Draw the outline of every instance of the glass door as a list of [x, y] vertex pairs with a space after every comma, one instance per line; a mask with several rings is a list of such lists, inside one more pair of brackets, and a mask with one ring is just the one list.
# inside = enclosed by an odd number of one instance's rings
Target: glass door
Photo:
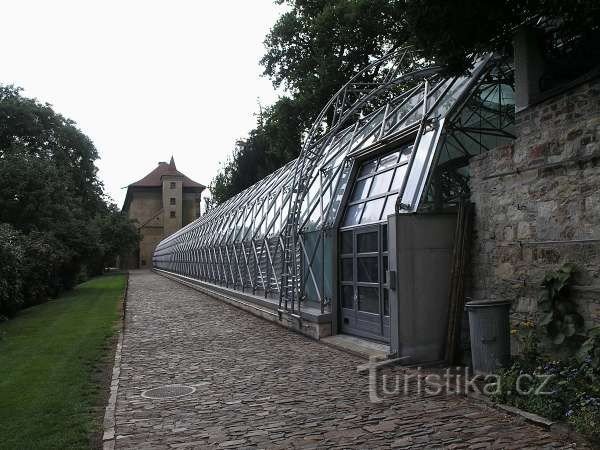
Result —
[[341, 232], [340, 259], [340, 320], [341, 332], [384, 341], [389, 341], [389, 307], [388, 294], [385, 284], [385, 272], [387, 268], [387, 224], [376, 224]]

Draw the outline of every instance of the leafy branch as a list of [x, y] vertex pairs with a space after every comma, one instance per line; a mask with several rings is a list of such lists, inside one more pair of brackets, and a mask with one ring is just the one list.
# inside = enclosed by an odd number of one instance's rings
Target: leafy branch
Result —
[[540, 325], [545, 327], [548, 334], [554, 344], [560, 346], [571, 341], [583, 328], [584, 322], [583, 318], [577, 311], [577, 307], [570, 296], [570, 287], [572, 283], [572, 279], [575, 269], [574, 265], [566, 263], [557, 272], [547, 272], [541, 285], [546, 289], [546, 295], [541, 299], [540, 303], [545, 313]]

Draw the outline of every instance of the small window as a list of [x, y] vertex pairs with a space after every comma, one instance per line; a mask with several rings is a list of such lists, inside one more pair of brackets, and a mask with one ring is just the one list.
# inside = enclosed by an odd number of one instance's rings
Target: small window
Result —
[[378, 283], [379, 279], [379, 268], [378, 259], [377, 255], [372, 257], [360, 257], [356, 259], [357, 263], [357, 273], [358, 281], [361, 282]]
[[342, 271], [341, 278], [342, 276], [342, 281], [350, 281], [350, 283], [353, 279], [353, 262], [352, 258], [342, 258]]
[[374, 200], [368, 201], [365, 205], [364, 212], [361, 219], [361, 223], [375, 222], [379, 220], [382, 210], [384, 206], [384, 198], [380, 198]]
[[344, 308], [353, 309], [354, 301], [354, 290], [353, 286], [344, 285], [343, 287], [342, 285], [342, 305]]
[[353, 252], [353, 237], [352, 232], [345, 232], [343, 233], [342, 234], [342, 246], [341, 253], [346, 254], [352, 254]]
[[378, 234], [375, 230], [375, 232], [362, 233], [358, 233], [356, 237], [357, 241], [357, 252], [359, 253], [378, 252]]
[[170, 199], [170, 205], [175, 205], [176, 203], [176, 198], [172, 197]]
[[170, 182], [170, 189], [175, 189], [176, 187], [176, 183], [174, 182]]
[[175, 218], [176, 216], [176, 215], [175, 211], [170, 211], [170, 218]]
[[365, 312], [379, 314], [379, 289], [375, 287], [370, 287], [358, 286], [358, 310]]
[[396, 199], [407, 174], [407, 166], [406, 162], [411, 152], [412, 146], [405, 146], [396, 151], [377, 158], [377, 157], [363, 163], [354, 184], [351, 197], [345, 211], [345, 216], [342, 227], [368, 223], [385, 222], [388, 216], [394, 213]]

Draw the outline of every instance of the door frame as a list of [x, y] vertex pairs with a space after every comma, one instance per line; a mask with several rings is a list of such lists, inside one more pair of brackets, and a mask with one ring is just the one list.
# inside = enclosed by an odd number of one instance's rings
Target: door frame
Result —
[[[387, 292], [386, 273], [386, 267], [385, 263], [389, 254], [386, 244], [388, 239], [387, 232], [387, 222], [363, 225], [359, 225], [345, 228], [338, 231], [338, 260], [336, 265], [338, 270], [337, 303], [337, 332], [385, 342], [390, 342], [390, 323], [389, 292]], [[358, 295], [360, 287], [369, 288], [378, 288], [378, 314], [359, 310], [359, 299]], [[358, 259], [371, 257], [377, 257], [377, 282], [360, 281], [358, 277]], [[358, 235], [377, 232], [377, 251], [358, 253], [357, 240]], [[345, 286], [352, 286], [352, 312], [348, 314], [349, 308], [343, 307], [344, 297], [343, 292]], [[351, 233], [352, 239], [352, 253], [344, 253], [342, 249], [343, 242], [342, 233]], [[352, 260], [352, 281], [344, 280], [343, 271], [344, 260]], [[369, 323], [373, 323], [373, 328], [379, 330], [375, 332], [369, 331]], [[360, 326], [361, 321], [365, 326]], [[353, 322], [348, 325], [349, 321]]]

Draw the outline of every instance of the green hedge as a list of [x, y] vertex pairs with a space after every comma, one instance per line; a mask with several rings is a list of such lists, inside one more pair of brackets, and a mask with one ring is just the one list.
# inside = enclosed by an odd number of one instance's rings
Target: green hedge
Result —
[[15, 230], [9, 224], [0, 224], [0, 318], [13, 315], [23, 306], [23, 288], [22, 265], [25, 253], [23, 235]]
[[10, 224], [0, 224], [0, 317], [7, 318], [13, 316], [19, 309], [41, 303], [59, 295], [63, 291], [72, 288], [81, 273], [81, 266], [77, 261], [77, 256], [73, 254], [57, 239], [50, 233], [44, 233], [35, 231], [25, 234], [15, 229]]
[[106, 266], [114, 265], [117, 255], [130, 253], [137, 246], [138, 236], [137, 229], [105, 194], [95, 166], [98, 153], [93, 143], [72, 121], [55, 112], [50, 105], [23, 96], [19, 88], [0, 85], [0, 317], [10, 317], [23, 307], [41, 303], [91, 276], [101, 274]]

